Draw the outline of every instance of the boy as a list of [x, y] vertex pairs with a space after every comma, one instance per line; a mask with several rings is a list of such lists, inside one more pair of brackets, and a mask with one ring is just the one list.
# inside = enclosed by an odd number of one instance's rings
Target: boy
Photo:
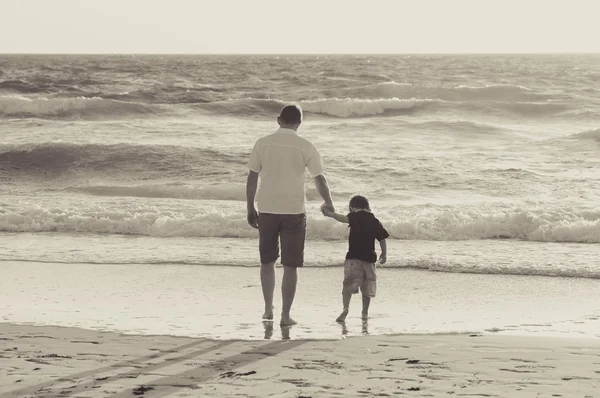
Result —
[[336, 322], [344, 322], [348, 314], [352, 294], [357, 294], [360, 286], [363, 306], [362, 315], [363, 320], [368, 319], [368, 311], [370, 303], [370, 299], [376, 295], [376, 269], [375, 264], [377, 257], [374, 247], [375, 238], [380, 242], [381, 254], [379, 259], [381, 264], [385, 264], [387, 255], [386, 239], [390, 236], [379, 221], [371, 212], [368, 200], [362, 196], [355, 196], [350, 200], [349, 207], [350, 213], [346, 216], [334, 212], [323, 206], [322, 211], [324, 215], [343, 223], [348, 223], [350, 228], [349, 239], [349, 246], [344, 267], [343, 296], [343, 310]]

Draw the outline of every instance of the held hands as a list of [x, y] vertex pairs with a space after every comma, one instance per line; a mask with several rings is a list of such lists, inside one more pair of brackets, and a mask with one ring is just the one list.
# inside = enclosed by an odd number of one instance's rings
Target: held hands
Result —
[[382, 263], [382, 265], [386, 263], [387, 259], [387, 255], [384, 253], [383, 252], [380, 256], [379, 261], [381, 265]]
[[324, 216], [328, 217], [332, 217], [335, 213], [335, 210], [333, 204], [329, 203], [324, 203], [320, 208]]
[[321, 208], [322, 212], [325, 217], [333, 217], [333, 216], [335, 213], [331, 210], [328, 208]]

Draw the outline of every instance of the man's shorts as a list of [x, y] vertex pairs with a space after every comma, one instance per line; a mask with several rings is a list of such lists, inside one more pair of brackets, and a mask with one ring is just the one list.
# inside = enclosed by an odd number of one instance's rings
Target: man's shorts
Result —
[[375, 264], [356, 259], [346, 259], [344, 266], [343, 292], [354, 294], [358, 293], [359, 287], [363, 296], [370, 297], [375, 297], [377, 288], [376, 283], [377, 277]]
[[276, 261], [279, 257], [279, 239], [281, 242], [281, 265], [289, 267], [302, 267], [304, 258], [304, 250], [306, 231], [306, 214], [280, 214], [260, 213], [258, 219], [259, 241], [259, 248], [261, 263], [266, 264]]

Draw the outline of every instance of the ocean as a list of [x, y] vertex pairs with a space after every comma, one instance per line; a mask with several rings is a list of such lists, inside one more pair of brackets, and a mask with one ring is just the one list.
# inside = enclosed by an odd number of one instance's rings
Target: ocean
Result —
[[[341, 306], [341, 268], [346, 248], [347, 227], [319, 214], [321, 201], [312, 183], [307, 180], [307, 254], [294, 309], [300, 324], [292, 329], [295, 337], [335, 338], [353, 334], [464, 332], [529, 333], [599, 336], [600, 228], [600, 55], [355, 55], [351, 56], [67, 55], [0, 55], [0, 316], [3, 321], [71, 325], [129, 332], [183, 334], [214, 338], [262, 338], [257, 232], [247, 225], [245, 211], [246, 162], [255, 139], [275, 131], [277, 112], [287, 103], [299, 103], [306, 119], [298, 131], [320, 149], [337, 210], [344, 211], [352, 194], [367, 195], [374, 212], [390, 233], [388, 263], [380, 268], [380, 296], [374, 302], [367, 331], [351, 313], [357, 328], [345, 331], [333, 322]], [[354, 299], [355, 316], [360, 300]]]

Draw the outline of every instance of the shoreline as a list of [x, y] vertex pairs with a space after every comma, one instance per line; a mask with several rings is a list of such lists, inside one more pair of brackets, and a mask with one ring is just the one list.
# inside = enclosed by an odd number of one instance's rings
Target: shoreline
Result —
[[462, 396], [532, 397], [559, 394], [593, 397], [600, 384], [600, 339], [454, 334], [420, 335], [366, 336], [334, 340], [255, 341], [194, 339], [189, 337], [156, 335], [129, 335], [67, 327], [18, 325], [0, 322], [0, 398], [28, 396], [44, 396], [127, 397], [133, 394], [154, 397], [198, 396], [217, 397], [237, 395], [251, 397], [274, 396], [296, 397], [379, 396], [403, 395], [414, 396], [439, 396], [451, 394]]
[[[259, 262], [256, 236], [252, 238], [178, 237], [160, 237], [141, 235], [111, 235], [59, 233], [17, 233], [5, 232], [0, 234], [0, 244], [13, 249], [6, 252], [2, 262], [49, 264], [83, 264], [103, 266], [117, 265], [126, 266], [150, 265], [163, 266], [190, 266], [258, 268]], [[589, 258], [600, 255], [600, 246], [588, 243], [564, 243], [515, 240], [467, 240], [445, 241], [415, 240], [393, 240], [388, 241], [388, 251], [395, 253], [381, 269], [389, 269], [470, 275], [545, 277], [594, 280], [600, 280], [600, 269], [589, 262]], [[347, 250], [347, 240], [308, 240], [305, 256], [305, 269], [338, 268], [343, 265], [343, 259]]]
[[[517, 330], [490, 330], [421, 332], [394, 332], [379, 334], [342, 334], [338, 337], [308, 337], [304, 335], [295, 338], [289, 331], [304, 326], [300, 323], [292, 326], [281, 326], [275, 321], [256, 320], [257, 325], [262, 323], [264, 329], [266, 324], [270, 325], [270, 337], [254, 337], [242, 338], [238, 337], [224, 338], [165, 333], [143, 333], [139, 331], [127, 331], [105, 327], [95, 327], [75, 326], [45, 323], [4, 321], [0, 319], [0, 331], [3, 325], [32, 328], [67, 329], [75, 329], [93, 333], [108, 334], [125, 337], [136, 336], [143, 338], [150, 338], [154, 337], [179, 339], [202, 340], [218, 342], [245, 342], [249, 343], [271, 341], [331, 342], [350, 339], [371, 338], [401, 338], [406, 337], [410, 338], [427, 337], [450, 337], [455, 336], [462, 337], [525, 338], [534, 338], [579, 341], [595, 341], [600, 338], [600, 334], [594, 335], [580, 335], [573, 333], [549, 332], [529, 332]], [[347, 327], [345, 323], [337, 323], [342, 330]], [[277, 335], [275, 331], [283, 332]]]
[[[267, 332], [279, 338], [279, 328], [267, 331], [259, 320], [262, 313], [262, 294], [258, 272], [250, 267], [176, 266], [144, 264], [135, 266], [75, 264], [54, 264], [2, 262], [3, 272], [12, 277], [0, 282], [0, 299], [3, 309], [0, 321], [21, 324], [52, 325], [149, 335], [172, 335], [221, 340], [262, 340]], [[492, 333], [518, 335], [571, 335], [575, 337], [600, 337], [600, 315], [597, 298], [598, 281], [589, 279], [525, 278], [519, 276], [441, 273], [412, 270], [398, 271], [381, 267], [378, 285], [379, 294], [371, 310], [371, 317], [365, 326], [359, 318], [358, 297], [354, 299], [345, 328], [334, 321], [339, 314], [341, 282], [339, 269], [317, 267], [303, 270], [297, 292], [294, 314], [300, 324], [291, 329], [291, 339], [329, 338], [333, 340], [354, 335], [370, 335], [452, 333]], [[280, 296], [277, 288], [275, 311], [279, 312]]]

